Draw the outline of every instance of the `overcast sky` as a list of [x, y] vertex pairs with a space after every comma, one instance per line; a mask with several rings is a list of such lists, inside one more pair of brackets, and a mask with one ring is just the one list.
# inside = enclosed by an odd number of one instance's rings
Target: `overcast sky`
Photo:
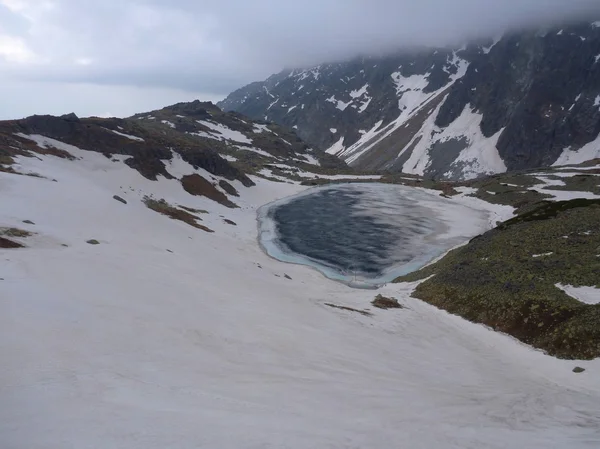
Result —
[[299, 1], [263, 0], [0, 0], [0, 119], [16, 118], [37, 113], [61, 114], [73, 111], [79, 115], [125, 116], [181, 101], [221, 99], [231, 91], [249, 82], [261, 79], [286, 67], [304, 66], [330, 60], [339, 60], [359, 54], [392, 50], [403, 46], [448, 44], [470, 37], [495, 34], [509, 27], [517, 27], [536, 22], [564, 20], [600, 2], [596, 0], [307, 0]]

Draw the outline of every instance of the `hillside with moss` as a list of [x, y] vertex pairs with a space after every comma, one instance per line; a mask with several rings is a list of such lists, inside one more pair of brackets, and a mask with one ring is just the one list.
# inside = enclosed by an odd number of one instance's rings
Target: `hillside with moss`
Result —
[[592, 359], [600, 356], [600, 304], [587, 304], [567, 295], [561, 286], [581, 287], [586, 286], [600, 288], [600, 199], [576, 199], [568, 201], [538, 203], [536, 207], [504, 223], [455, 250], [438, 262], [409, 275], [399, 278], [395, 282], [425, 280], [415, 289], [414, 296], [451, 313], [511, 335], [554, 356], [571, 359]]

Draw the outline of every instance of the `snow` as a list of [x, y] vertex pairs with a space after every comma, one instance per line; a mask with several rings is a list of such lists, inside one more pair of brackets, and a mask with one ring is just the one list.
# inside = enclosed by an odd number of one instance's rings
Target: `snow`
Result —
[[307, 160], [309, 164], [319, 166], [321, 165], [317, 158], [311, 155], [304, 155], [304, 158]]
[[330, 128], [330, 132], [333, 134], [337, 133], [337, 129], [335, 128]]
[[298, 107], [297, 106], [296, 104], [295, 106], [291, 106], [288, 110], [288, 114], [289, 113]]
[[253, 132], [255, 133], [272, 132], [268, 127], [267, 125], [254, 124], [253, 127], [254, 128]]
[[349, 94], [351, 98], [355, 99], [359, 98], [363, 96], [367, 93], [369, 85], [367, 83], [359, 89], [357, 90], [352, 90]]
[[561, 29], [558, 33], [557, 31], [557, 35], [563, 35], [564, 30]]
[[163, 120], [160, 122], [170, 127], [171, 128], [176, 128], [176, 125], [173, 123], [167, 120]]
[[326, 99], [325, 101], [333, 103], [336, 107], [338, 109], [343, 112], [352, 102], [352, 100], [348, 102], [344, 102], [340, 100], [338, 100], [332, 95], [331, 97]]
[[462, 151], [451, 167], [458, 163], [466, 164], [461, 170], [463, 179], [472, 179], [484, 174], [493, 174], [506, 172], [507, 168], [496, 147], [499, 138], [503, 131], [503, 128], [493, 136], [487, 138], [482, 134], [480, 126], [482, 115], [475, 113], [467, 106], [460, 117], [447, 128], [443, 131], [442, 136], [438, 141], [442, 142], [454, 137], [466, 137], [469, 143], [469, 147]]
[[372, 100], [372, 97], [368, 97], [360, 106], [358, 109], [359, 113], [363, 113], [368, 107], [370, 104]]
[[489, 53], [496, 44], [502, 39], [502, 35], [495, 37], [491, 46], [487, 47], [482, 47], [482, 50], [484, 54], [489, 54]]
[[583, 303], [592, 305], [596, 304], [600, 304], [600, 289], [593, 287], [574, 287], [570, 285], [563, 285], [559, 283], [559, 284], [554, 285], [563, 291], [568, 295], [574, 298]]
[[234, 162], [238, 160], [236, 157], [229, 155], [224, 154], [220, 154], [221, 157], [226, 160], [232, 162]]
[[[252, 178], [258, 185], [247, 190], [238, 183], [240, 209], [231, 210], [207, 199], [188, 195], [176, 180], [149, 181], [121, 162], [115, 163], [101, 155], [66, 146], [80, 160], [70, 161], [50, 156], [17, 159], [23, 167], [59, 181], [0, 173], [0, 226], [21, 226], [24, 219], [34, 220], [36, 235], [27, 239], [27, 250], [2, 250], [0, 292], [0, 432], [3, 448], [53, 449], [57, 447], [193, 448], [379, 448], [398, 447], [447, 449], [525, 447], [531, 449], [599, 447], [598, 420], [600, 413], [600, 361], [558, 361], [507, 336], [443, 312], [410, 296], [415, 284], [388, 285], [377, 292], [354, 290], [329, 280], [307, 267], [283, 264], [265, 256], [256, 243], [256, 209], [264, 204], [303, 191], [307, 187]], [[139, 200], [150, 194], [173, 203], [210, 211], [201, 218], [217, 232], [209, 234], [148, 210]], [[399, 311], [381, 311], [368, 304], [377, 293], [398, 298], [407, 308]], [[326, 307], [325, 303], [370, 310], [372, 317]], [[116, 193], [129, 200], [126, 206], [111, 198]], [[102, 244], [92, 247], [84, 241], [96, 237]], [[237, 226], [223, 224], [220, 214], [236, 222]], [[571, 372], [576, 365], [588, 371], [578, 376]]]
[[[591, 170], [595, 170], [600, 169], [600, 165], [593, 165], [589, 166], [560, 166], [555, 169], [561, 171], [571, 170], [586, 171]], [[560, 172], [555, 171], [551, 173], [556, 176], [561, 176]], [[575, 172], [572, 175], [582, 174], [581, 173]]]
[[196, 131], [198, 132], [187, 132], [187, 134], [199, 137], [211, 139], [216, 140], [221, 140], [218, 136], [206, 132], [200, 131]]
[[114, 130], [109, 130], [111, 131], [115, 134], [116, 134], [120, 136], [125, 137], [131, 140], [136, 141], [144, 141], [144, 139], [139, 137], [124, 133]]
[[593, 28], [600, 28], [600, 21], [595, 21], [597, 22], [594, 22], [591, 24]]
[[[363, 134], [359, 140], [349, 147], [339, 151], [338, 155], [348, 163], [352, 163], [398, 129], [406, 124], [408, 120], [416, 114], [429, 106], [431, 101], [438, 96], [441, 92], [458, 79], [464, 76], [468, 67], [468, 62], [460, 58], [454, 51], [452, 59], [446, 62], [457, 67], [457, 72], [451, 76], [450, 84], [444, 86], [437, 91], [426, 94], [421, 91], [430, 83], [427, 79], [429, 74], [404, 77], [400, 71], [392, 73], [391, 77], [396, 86], [397, 93], [399, 100], [400, 115], [397, 119], [382, 129], [380, 121], [371, 131]], [[368, 98], [359, 108], [359, 112], [364, 112], [372, 100]]]
[[566, 148], [557, 160], [552, 166], [573, 165], [579, 164], [595, 158], [600, 158], [600, 134], [594, 141], [593, 141], [585, 145], [578, 150], [571, 150], [571, 147]]
[[600, 196], [587, 191], [579, 191], [557, 190], [551, 188], [554, 187], [561, 187], [566, 185], [565, 182], [559, 179], [552, 179], [539, 175], [535, 175], [536, 178], [540, 180], [543, 184], [535, 185], [529, 189], [552, 196], [547, 200], [560, 201], [567, 201], [580, 198], [589, 199], [598, 199]]
[[331, 147], [326, 150], [326, 153], [334, 155], [340, 155], [338, 154], [345, 150], [345, 148], [343, 144], [344, 138], [344, 136], [341, 136], [338, 141], [331, 146]]
[[176, 115], [176, 117], [181, 118], [187, 118], [183, 115]]
[[536, 178], [544, 183], [541, 188], [554, 187], [556, 186], [561, 187], [566, 185], [565, 181], [555, 179], [551, 179], [546, 177], [536, 175]]
[[401, 112], [401, 116], [405, 119], [409, 117], [415, 108], [423, 103], [431, 94], [425, 94], [421, 91], [429, 84], [428, 78], [429, 74], [421, 75], [414, 75], [409, 77], [405, 77], [399, 72], [395, 72], [390, 75], [396, 85], [397, 94], [399, 98], [398, 106]]
[[250, 151], [261, 155], [267, 157], [272, 158], [276, 158], [273, 155], [265, 151], [258, 148], [252, 147], [247, 147], [240, 146], [236, 147], [239, 151]]
[[483, 115], [473, 112], [470, 105], [466, 105], [460, 116], [446, 128], [442, 130], [435, 126], [435, 118], [442, 103], [432, 115], [426, 120], [421, 133], [414, 137], [424, 136], [415, 147], [410, 157], [403, 167], [403, 172], [422, 175], [431, 163], [431, 148], [435, 143], [446, 142], [452, 139], [466, 139], [468, 147], [462, 151], [454, 162], [450, 166], [450, 170], [445, 174], [448, 178], [455, 172], [460, 173], [463, 179], [472, 179], [482, 174], [502, 173], [506, 171], [506, 167], [498, 152], [496, 145], [502, 130], [493, 136], [488, 138], [482, 135], [480, 125]]
[[582, 96], [581, 92], [580, 94], [578, 94], [573, 103], [569, 109], [570, 112], [573, 108], [574, 108], [576, 104], [580, 99]]
[[554, 254], [553, 252], [547, 252], [549, 253], [538, 254], [532, 255], [532, 258], [538, 258], [550, 256]]
[[226, 126], [218, 123], [214, 123], [206, 120], [198, 120], [197, 122], [207, 127], [218, 134], [217, 139], [222, 140], [228, 140], [240, 143], [251, 144], [252, 140], [247, 137], [242, 133], [238, 131], [233, 130]]

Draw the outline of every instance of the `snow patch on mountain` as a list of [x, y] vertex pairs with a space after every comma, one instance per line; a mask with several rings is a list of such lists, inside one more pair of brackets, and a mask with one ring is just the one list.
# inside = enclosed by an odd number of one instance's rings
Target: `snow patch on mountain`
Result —
[[271, 131], [268, 127], [268, 125], [260, 124], [255, 124], [253, 125], [254, 129], [254, 133], [260, 133], [267, 132], [271, 132]]
[[120, 136], [125, 137], [130, 140], [143, 142], [144, 140], [143, 138], [120, 132], [115, 130], [109, 130], [116, 134]]
[[328, 149], [327, 148], [326, 153], [338, 156], [339, 158], [339, 153], [341, 153], [345, 148], [343, 144], [344, 138], [342, 135], [337, 142]]
[[335, 96], [331, 96], [331, 97], [326, 99], [325, 101], [332, 103], [336, 106], [336, 108], [340, 110], [340, 111], [344, 111], [352, 102], [352, 100], [347, 102], [344, 102], [335, 98]]
[[[467, 61], [461, 58], [454, 52], [451, 59], [446, 62], [455, 68], [456, 72], [450, 76], [450, 83], [432, 92], [424, 92], [430, 83], [431, 72], [419, 75], [403, 76], [401, 67], [390, 75], [395, 85], [400, 113], [397, 119], [381, 129], [382, 121], [378, 122], [370, 131], [362, 132], [359, 140], [346, 149], [339, 140], [326, 152], [336, 155], [350, 164], [355, 163], [360, 158], [376, 147], [378, 143], [406, 125], [408, 121], [418, 113], [428, 107], [432, 100], [439, 96], [442, 92], [459, 79], [464, 76], [469, 65]], [[462, 162], [467, 167], [467, 159], [471, 157], [466, 153]], [[430, 122], [434, 122], [439, 108], [432, 115]], [[367, 90], [364, 86], [360, 91], [356, 91], [355, 95]], [[475, 163], [471, 163], [472, 170], [476, 170]], [[481, 167], [485, 167], [489, 163], [483, 163]], [[495, 159], [491, 155], [489, 159]], [[493, 164], [498, 165], [496, 160]]]
[[436, 113], [432, 114], [425, 123], [422, 130], [412, 141], [419, 140], [410, 157], [403, 166], [403, 172], [413, 174], [424, 175], [434, 162], [438, 152], [450, 151], [450, 146], [457, 146], [462, 149], [457, 157], [449, 164], [449, 168], [442, 176], [448, 179], [472, 179], [485, 174], [501, 173], [506, 171], [506, 166], [500, 156], [496, 147], [497, 142], [502, 130], [488, 138], [482, 135], [480, 126], [482, 115], [474, 112], [468, 104], [460, 116], [446, 128], [441, 129], [434, 125]]
[[571, 147], [566, 148], [556, 162], [552, 164], [553, 166], [572, 165], [580, 164], [588, 160], [600, 158], [600, 134], [596, 139], [577, 150], [572, 150]]
[[224, 125], [219, 123], [215, 123], [205, 120], [197, 120], [198, 123], [209, 128], [218, 134], [212, 137], [218, 140], [227, 140], [240, 143], [248, 144], [252, 144], [252, 140], [247, 137], [242, 133], [238, 131], [232, 129]]
[[569, 285], [563, 285], [559, 283], [555, 285], [555, 286], [563, 291], [568, 295], [572, 297], [585, 304], [595, 305], [596, 304], [600, 304], [600, 289], [593, 287], [576, 287]]
[[401, 112], [400, 120], [405, 119], [413, 113], [416, 107], [420, 106], [426, 99], [431, 97], [432, 94], [425, 94], [422, 92], [429, 83], [428, 79], [429, 73], [422, 75], [414, 75], [409, 77], [405, 77], [399, 72], [394, 72], [391, 76], [396, 86], [397, 94], [399, 98], [398, 105]]

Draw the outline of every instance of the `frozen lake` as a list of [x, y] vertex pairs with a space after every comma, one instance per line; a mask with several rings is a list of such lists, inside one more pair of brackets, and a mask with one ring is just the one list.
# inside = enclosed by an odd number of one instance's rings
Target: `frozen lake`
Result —
[[355, 286], [376, 286], [391, 281], [396, 277], [417, 270], [448, 250], [488, 228], [487, 214], [425, 190], [396, 185], [367, 183], [361, 184], [344, 184], [311, 189], [298, 195], [263, 206], [259, 211], [259, 240], [264, 250], [271, 256], [284, 262], [304, 264], [316, 268], [329, 278], [345, 282]]

